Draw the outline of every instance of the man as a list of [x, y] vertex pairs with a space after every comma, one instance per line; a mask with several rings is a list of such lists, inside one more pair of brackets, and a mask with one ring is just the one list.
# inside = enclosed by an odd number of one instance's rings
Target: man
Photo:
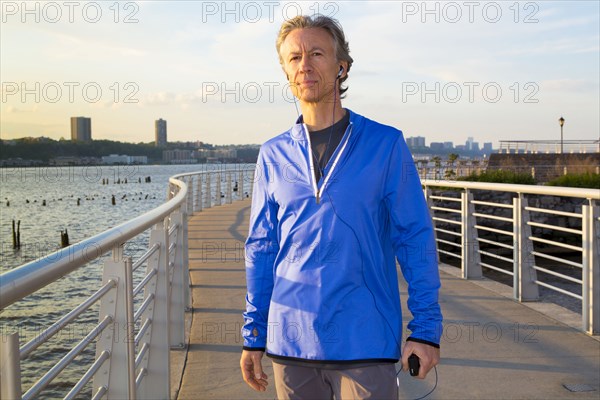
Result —
[[[264, 391], [269, 381], [261, 365], [265, 350], [273, 362], [276, 389], [279, 399], [398, 398], [395, 364], [401, 357], [403, 369], [408, 369], [408, 357], [413, 353], [420, 358], [420, 379], [439, 362], [439, 345], [442, 318], [438, 302], [439, 278], [436, 249], [431, 221], [414, 164], [400, 131], [377, 123], [342, 107], [340, 97], [348, 89], [341, 86], [347, 78], [353, 62], [342, 28], [332, 18], [299, 16], [282, 24], [277, 41], [280, 62], [302, 111], [297, 123], [286, 132], [266, 142], [260, 150], [252, 200], [249, 235], [246, 242], [247, 306], [243, 330], [244, 346], [240, 363], [244, 380], [255, 390]], [[409, 285], [408, 305], [414, 319], [407, 325], [411, 332], [401, 353], [402, 318], [397, 280], [396, 258]]]

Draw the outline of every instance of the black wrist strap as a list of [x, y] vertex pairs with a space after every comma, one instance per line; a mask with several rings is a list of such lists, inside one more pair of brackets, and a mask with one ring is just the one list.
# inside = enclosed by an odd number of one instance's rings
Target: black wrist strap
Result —
[[243, 346], [243, 350], [250, 351], [260, 351], [265, 352], [266, 350], [266, 348], [262, 347], [251, 347]]
[[406, 342], [411, 341], [428, 345], [439, 349], [440, 347], [440, 345], [436, 343], [421, 339], [410, 337], [409, 337], [405, 340], [408, 341]]

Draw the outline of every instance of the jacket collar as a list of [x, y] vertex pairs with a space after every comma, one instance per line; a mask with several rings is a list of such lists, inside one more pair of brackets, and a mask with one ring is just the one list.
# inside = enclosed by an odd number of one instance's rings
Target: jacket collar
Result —
[[[290, 130], [290, 134], [293, 140], [302, 141], [306, 140], [304, 129], [303, 116], [301, 113], [297, 119], [295, 123]], [[350, 124], [355, 125], [361, 121], [362, 117], [361, 115], [355, 113], [346, 107], [346, 111], [350, 114]]]

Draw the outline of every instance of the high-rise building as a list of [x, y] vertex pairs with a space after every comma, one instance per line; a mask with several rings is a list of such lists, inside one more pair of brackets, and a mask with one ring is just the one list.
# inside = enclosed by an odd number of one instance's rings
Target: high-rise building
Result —
[[77, 141], [88, 142], [92, 140], [91, 135], [91, 118], [85, 117], [71, 117], [71, 141]]
[[425, 147], [425, 138], [423, 137], [417, 136], [419, 137], [410, 137], [406, 139], [407, 146], [410, 148], [421, 148]]
[[472, 149], [473, 151], [473, 145], [474, 141], [473, 137], [468, 137], [468, 138], [465, 144], [467, 150], [471, 151]]
[[160, 118], [160, 119], [155, 121], [155, 146], [157, 147], [166, 146], [167, 144], [167, 121]]

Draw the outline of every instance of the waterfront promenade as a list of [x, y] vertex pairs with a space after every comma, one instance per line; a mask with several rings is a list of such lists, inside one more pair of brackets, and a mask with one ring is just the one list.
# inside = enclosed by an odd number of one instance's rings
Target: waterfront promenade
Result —
[[[460, 271], [454, 267], [441, 265], [442, 288], [440, 300], [445, 322], [444, 334], [441, 342], [442, 362], [437, 368], [438, 386], [428, 399], [598, 399], [600, 395], [600, 341], [568, 325], [580, 325], [580, 317], [558, 306], [537, 303], [521, 304], [511, 299], [512, 289], [487, 280], [467, 281], [458, 277]], [[265, 372], [269, 375], [270, 385], [266, 393], [253, 392], [242, 380], [239, 365], [242, 340], [240, 333], [245, 292], [243, 248], [250, 208], [249, 198], [230, 205], [215, 207], [197, 213], [189, 219], [189, 265], [193, 300], [187, 353], [177, 350], [176, 363], [184, 368], [172, 365], [172, 388], [178, 399], [274, 399], [273, 377], [269, 359], [265, 359]], [[418, 399], [433, 389], [436, 380], [434, 371], [423, 381], [417, 380], [402, 372], [400, 376], [400, 399]], [[405, 307], [406, 285], [400, 280], [405, 322], [409, 314]]]

